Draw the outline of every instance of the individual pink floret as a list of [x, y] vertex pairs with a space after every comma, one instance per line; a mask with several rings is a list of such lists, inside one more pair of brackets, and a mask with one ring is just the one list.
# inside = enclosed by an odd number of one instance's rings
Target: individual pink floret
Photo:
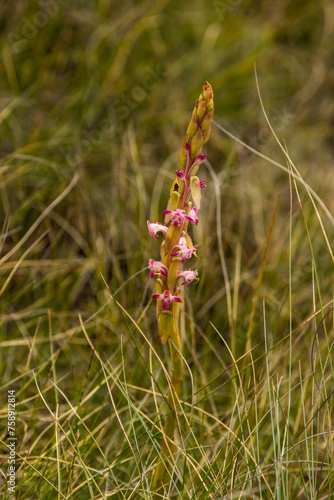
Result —
[[198, 250], [195, 248], [189, 248], [187, 244], [185, 237], [181, 237], [179, 241], [179, 244], [174, 247], [180, 249], [173, 253], [171, 253], [171, 256], [176, 256], [181, 257], [181, 263], [182, 263], [187, 259], [191, 258], [192, 254]]
[[151, 272], [150, 273], [150, 277], [152, 278], [156, 275], [162, 275], [167, 276], [168, 272], [168, 269], [166, 265], [159, 261], [155, 261], [154, 259], [150, 259], [149, 261], [149, 265], [148, 267]]
[[168, 215], [172, 214], [171, 220], [173, 223], [174, 227], [176, 227], [183, 222], [186, 216], [185, 215], [185, 210], [181, 209], [178, 209], [174, 211], [172, 210], [167, 209], [163, 211], [163, 213]]
[[163, 301], [162, 306], [163, 309], [166, 309], [168, 305], [172, 303], [173, 301], [178, 302], [182, 302], [182, 301], [179, 297], [171, 295], [171, 293], [167, 290], [166, 290], [161, 294], [157, 293], [152, 295], [152, 298], [155, 299], [161, 300]]
[[168, 229], [167, 227], [158, 222], [156, 223], [150, 223], [147, 219], [147, 223], [150, 235], [153, 236], [154, 240], [156, 240], [158, 236], [157, 237], [157, 232], [160, 231], [167, 233]]
[[197, 270], [194, 271], [189, 269], [184, 271], [179, 272], [177, 276], [180, 277], [182, 277], [186, 280], [182, 283], [181, 283], [182, 285], [186, 284], [187, 288], [191, 282], [197, 277]]
[[186, 219], [192, 223], [196, 222], [196, 226], [198, 224], [197, 209], [197, 207], [193, 207], [188, 215], [185, 215], [185, 219]]

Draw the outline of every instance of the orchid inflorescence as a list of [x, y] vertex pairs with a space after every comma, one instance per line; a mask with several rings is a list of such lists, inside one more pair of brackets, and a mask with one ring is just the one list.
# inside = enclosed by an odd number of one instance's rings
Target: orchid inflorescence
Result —
[[189, 269], [182, 270], [182, 265], [186, 259], [191, 259], [193, 255], [197, 257], [197, 251], [188, 232], [189, 224], [198, 224], [198, 213], [201, 201], [201, 190], [206, 187], [205, 182], [196, 176], [197, 170], [207, 156], [201, 152], [203, 146], [208, 140], [210, 135], [213, 112], [213, 96], [212, 89], [209, 83], [205, 82], [200, 96], [196, 103], [179, 155], [179, 159], [182, 170], [176, 170], [176, 176], [173, 182], [167, 207], [163, 212], [165, 216], [164, 224], [147, 222], [149, 232], [155, 242], [161, 232], [164, 237], [160, 248], [160, 260], [149, 259], [149, 277], [156, 278], [156, 292], [151, 297], [157, 301], [157, 314], [160, 338], [163, 345], [170, 339], [170, 350], [173, 366], [173, 372], [167, 401], [169, 409], [174, 408], [172, 412], [168, 411], [163, 430], [164, 434], [170, 440], [163, 440], [152, 484], [153, 490], [159, 492], [157, 498], [161, 498], [160, 494], [169, 482], [175, 454], [174, 433], [177, 425], [176, 406], [179, 396], [183, 373], [182, 349], [178, 326], [181, 288], [184, 284], [187, 288], [192, 283], [198, 280], [198, 271]]
[[179, 156], [182, 170], [176, 170], [176, 176], [172, 186], [167, 207], [163, 212], [165, 216], [164, 225], [158, 222], [154, 223], [147, 221], [148, 229], [155, 241], [158, 237], [158, 233], [163, 233], [164, 237], [160, 250], [161, 260], [157, 261], [151, 259], [149, 263], [150, 277], [156, 277], [156, 292], [151, 297], [157, 300], [157, 313], [159, 324], [159, 332], [163, 345], [167, 342], [172, 330], [177, 329], [178, 305], [181, 301], [180, 295], [181, 293], [180, 286], [184, 285], [189, 286], [198, 276], [197, 270], [181, 270], [181, 266], [186, 259], [190, 259], [197, 252], [188, 233], [188, 223], [197, 225], [201, 199], [201, 190], [206, 187], [204, 181], [199, 179], [196, 175], [198, 168], [207, 156], [201, 152], [203, 144], [209, 139], [213, 110], [213, 96], [211, 86], [206, 82], [203, 87], [202, 93], [197, 101]]

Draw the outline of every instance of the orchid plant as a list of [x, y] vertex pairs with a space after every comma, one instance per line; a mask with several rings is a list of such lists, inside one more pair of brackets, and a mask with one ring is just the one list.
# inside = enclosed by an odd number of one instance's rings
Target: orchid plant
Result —
[[188, 233], [189, 224], [198, 224], [198, 213], [201, 201], [201, 191], [205, 186], [205, 181], [201, 181], [196, 175], [199, 167], [207, 156], [201, 152], [203, 146], [209, 139], [213, 114], [213, 92], [209, 83], [205, 82], [201, 93], [197, 101], [179, 154], [179, 159], [182, 170], [177, 170], [170, 192], [170, 197], [166, 208], [163, 212], [165, 216], [164, 224], [147, 222], [149, 233], [156, 241], [159, 233], [163, 233], [164, 238], [160, 247], [160, 262], [150, 258], [149, 263], [150, 278], [156, 278], [156, 292], [151, 297], [157, 301], [157, 315], [160, 339], [164, 346], [168, 340], [173, 366], [170, 389], [166, 400], [169, 407], [165, 420], [163, 432], [164, 436], [158, 462], [154, 474], [152, 488], [157, 492], [162, 491], [170, 482], [171, 471], [174, 465], [175, 454], [174, 435], [177, 423], [177, 408], [183, 374], [182, 354], [178, 323], [181, 298], [181, 288], [184, 284], [187, 287], [196, 280], [198, 275], [197, 270], [182, 270], [182, 264], [196, 254], [197, 250], [194, 246], [191, 238]]

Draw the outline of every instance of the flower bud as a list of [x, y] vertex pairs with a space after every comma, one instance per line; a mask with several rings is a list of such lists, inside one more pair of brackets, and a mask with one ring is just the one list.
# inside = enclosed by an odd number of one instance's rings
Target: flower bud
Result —
[[206, 112], [207, 106], [206, 107], [206, 102], [203, 100], [198, 103], [197, 112], [196, 111], [198, 121], [201, 122]]
[[188, 143], [191, 147], [190, 161], [192, 162], [198, 154], [200, 154], [203, 144], [209, 139], [213, 114], [213, 94], [212, 89], [209, 83], [205, 82], [198, 100], [197, 100], [187, 131], [186, 135], [179, 154], [179, 160], [183, 169], [185, 169], [187, 164], [187, 155], [186, 146]]
[[173, 294], [177, 281], [179, 270], [180, 270], [181, 258], [177, 257], [173, 257], [172, 261], [169, 268], [168, 275], [168, 280], [167, 280], [169, 291]]
[[199, 128], [196, 132], [196, 133], [192, 139], [191, 144], [191, 158], [195, 158], [201, 151], [203, 144], [203, 135], [201, 129]]
[[201, 96], [200, 94], [199, 101], [204, 100], [206, 104], [207, 109], [207, 113], [209, 113], [212, 109], [213, 111], [213, 93], [211, 85], [206, 81], [203, 86]]
[[[211, 127], [212, 120], [213, 116], [213, 111], [210, 111], [203, 119], [200, 126], [201, 131], [203, 136], [206, 136], [208, 132]], [[206, 140], [208, 140], [209, 137], [208, 136]]]
[[196, 131], [198, 127], [198, 120], [196, 111], [197, 103], [194, 109], [192, 116], [187, 129], [186, 136], [188, 137], [188, 141], [189, 143], [196, 132]]

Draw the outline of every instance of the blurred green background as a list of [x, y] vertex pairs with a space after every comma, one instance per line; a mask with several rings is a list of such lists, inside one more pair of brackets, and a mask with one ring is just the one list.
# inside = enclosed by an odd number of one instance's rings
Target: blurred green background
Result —
[[[99, 285], [95, 269], [97, 261], [112, 290], [141, 268], [150, 251], [145, 224], [148, 216], [157, 217], [167, 198], [169, 179], [159, 195], [153, 193], [156, 206], [149, 206], [154, 186], [161, 168], [167, 169], [170, 178], [177, 166], [176, 155], [182, 141], [193, 105], [205, 79], [211, 83], [215, 94], [215, 120], [236, 136], [276, 161], [287, 164], [265, 122], [257, 93], [254, 68], [256, 64], [261, 94], [270, 120], [280, 139], [286, 142], [289, 154], [312, 187], [320, 190], [327, 204], [332, 202], [333, 184], [331, 170], [333, 151], [333, 7], [331, 2], [254, 2], [237, 0], [208, 2], [194, 1], [190, 6], [175, 1], [143, 2], [41, 0], [37, 2], [5, 2], [1, 12], [1, 152], [2, 156], [1, 213], [3, 221], [8, 216], [10, 236], [4, 242], [4, 253], [16, 244], [43, 211], [65, 188], [77, 172], [79, 181], [57, 208], [42, 221], [22, 248], [21, 252], [46, 229], [50, 232], [29, 255], [29, 259], [60, 260], [59, 267], [20, 268], [2, 300], [3, 314], [9, 307], [16, 311], [35, 299], [37, 307], [67, 310], [93, 308]], [[288, 203], [288, 179], [278, 169], [256, 158], [214, 128], [207, 150], [210, 162], [222, 182], [223, 228], [228, 245], [235, 238], [241, 240], [245, 256], [249, 259], [267, 230], [276, 197], [283, 189], [281, 204]], [[17, 303], [9, 292], [19, 285], [21, 290]], [[252, 218], [250, 204], [257, 213], [250, 226], [247, 221]], [[45, 293], [45, 282], [57, 287]], [[212, 185], [207, 191], [208, 201], [212, 196]]]

